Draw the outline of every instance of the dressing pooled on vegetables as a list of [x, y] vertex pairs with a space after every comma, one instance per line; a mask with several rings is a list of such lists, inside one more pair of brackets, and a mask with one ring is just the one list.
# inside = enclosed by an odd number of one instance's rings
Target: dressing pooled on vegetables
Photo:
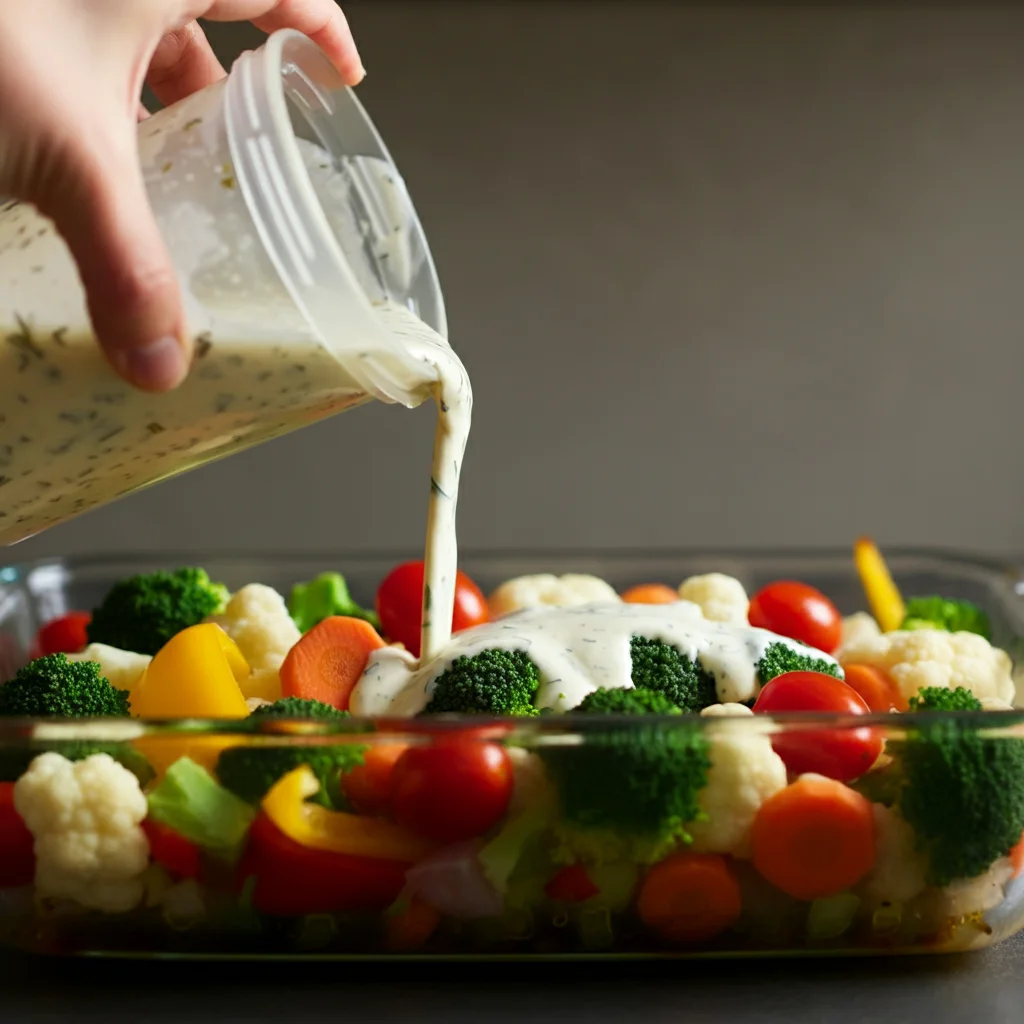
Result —
[[561, 608], [529, 609], [458, 634], [438, 657], [419, 663], [405, 651], [386, 647], [374, 653], [351, 697], [351, 710], [355, 715], [404, 717], [420, 713], [430, 701], [436, 679], [459, 657], [471, 657], [489, 649], [525, 652], [538, 668], [542, 681], [534, 702], [538, 708], [564, 712], [574, 709], [586, 695], [600, 688], [631, 688], [631, 638], [640, 636], [671, 645], [715, 677], [717, 697], [721, 703], [740, 703], [754, 698], [757, 687], [756, 666], [771, 645], [781, 643], [799, 654], [813, 654], [834, 665], [833, 658], [764, 629], [706, 620], [699, 606], [686, 600], [664, 605], [597, 603]]

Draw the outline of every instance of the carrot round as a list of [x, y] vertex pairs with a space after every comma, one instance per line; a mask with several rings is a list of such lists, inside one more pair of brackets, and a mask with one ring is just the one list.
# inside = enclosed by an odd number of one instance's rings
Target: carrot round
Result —
[[862, 697], [871, 712], [887, 713], [893, 710], [904, 712], [908, 710], [908, 703], [894, 680], [882, 670], [868, 665], [852, 664], [843, 666], [845, 682]]
[[385, 813], [390, 803], [392, 773], [396, 762], [410, 745], [398, 742], [378, 742], [367, 747], [363, 762], [341, 775], [341, 785], [345, 795], [357, 811], [363, 814], [373, 815]]
[[351, 693], [362, 674], [371, 653], [384, 646], [384, 642], [374, 628], [364, 620], [345, 616], [333, 616], [323, 620], [304, 635], [289, 652], [280, 670], [282, 696], [314, 699], [347, 711]]
[[414, 952], [420, 949], [428, 942], [440, 923], [441, 915], [436, 909], [421, 900], [414, 899], [403, 909], [389, 918], [387, 924], [387, 947], [394, 952]]
[[678, 602], [680, 598], [678, 592], [665, 584], [655, 583], [648, 583], [634, 586], [626, 590], [622, 595], [623, 602], [641, 604], [666, 604]]
[[753, 864], [760, 874], [778, 889], [795, 899], [809, 901], [838, 894], [859, 882], [873, 867], [876, 857], [874, 817], [870, 801], [840, 782], [817, 775], [804, 775], [766, 800], [755, 817], [752, 829]]
[[718, 855], [681, 853], [670, 856], [651, 868], [643, 881], [638, 898], [637, 909], [641, 921], [664, 940], [674, 943], [695, 943], [712, 939], [726, 930], [738, 919], [741, 909], [741, 894], [738, 882], [724, 857]]

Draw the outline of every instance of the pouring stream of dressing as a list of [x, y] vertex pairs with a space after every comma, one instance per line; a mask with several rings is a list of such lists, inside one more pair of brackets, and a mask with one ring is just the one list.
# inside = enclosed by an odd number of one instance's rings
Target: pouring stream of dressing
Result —
[[472, 413], [472, 391], [468, 375], [460, 359], [442, 338], [402, 307], [387, 304], [378, 306], [377, 311], [387, 324], [389, 332], [401, 340], [409, 355], [430, 367], [422, 376], [432, 382], [431, 390], [437, 408], [424, 560], [424, 585], [422, 601], [421, 656], [424, 665], [436, 658], [450, 643], [457, 567], [456, 511], [462, 464], [469, 436]]

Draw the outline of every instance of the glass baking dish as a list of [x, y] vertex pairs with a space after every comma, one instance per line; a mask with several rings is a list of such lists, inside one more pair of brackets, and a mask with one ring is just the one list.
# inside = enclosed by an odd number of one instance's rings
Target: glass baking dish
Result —
[[[498, 721], [348, 721], [325, 723], [254, 722], [65, 722], [42, 738], [38, 722], [0, 722], [0, 759], [22, 759], [66, 743], [101, 742], [166, 764], [181, 752], [238, 745], [288, 747], [403, 745], [436, 748], [457, 738], [468, 744], [498, 744], [515, 760], [517, 785], [507, 815], [491, 834], [468, 847], [422, 850], [384, 864], [315, 858], [300, 871], [281, 845], [258, 840], [260, 817], [233, 858], [205, 856], [197, 880], [185, 881], [148, 868], [136, 909], [109, 914], [35, 896], [32, 886], [0, 889], [0, 943], [35, 953], [124, 957], [353, 959], [404, 958], [481, 959], [874, 955], [959, 951], [988, 947], [1024, 929], [1024, 879], [1005, 856], [971, 882], [906, 884], [917, 855], [891, 838], [883, 866], [880, 811], [875, 808], [879, 862], [841, 892], [818, 898], [788, 894], [758, 874], [742, 841], [726, 853], [695, 826], [695, 845], [681, 856], [704, 859], [706, 885], [658, 888], [652, 863], [666, 858], [605, 835], [582, 883], [569, 869], [592, 853], [569, 835], [544, 787], [530, 787], [531, 765], [600, 771], [602, 751], [697, 741], [714, 765], [719, 743], [741, 749], [741, 761], [774, 742], [825, 726], [833, 736], [871, 727], [891, 745], [929, 738], [934, 724], [995, 743], [1024, 743], [1024, 711], [843, 718], [807, 715], [636, 719], [554, 715]], [[233, 589], [257, 581], [281, 590], [328, 569], [344, 572], [356, 600], [371, 606], [376, 586], [401, 556], [360, 554], [220, 555], [189, 552], [168, 555], [49, 560], [0, 568], [0, 681], [24, 664], [39, 625], [69, 610], [93, 608], [116, 580], [137, 572], [199, 564]], [[461, 565], [486, 591], [512, 576], [538, 572], [592, 572], [620, 589], [643, 581], [675, 584], [693, 574], [722, 571], [741, 580], [749, 593], [778, 578], [800, 579], [826, 592], [845, 615], [864, 607], [860, 587], [848, 552], [651, 552], [465, 554]], [[966, 598], [982, 606], [991, 618], [993, 642], [1024, 662], [1024, 579], [1015, 566], [924, 550], [889, 552], [890, 568], [904, 593]], [[851, 853], [841, 845], [814, 850], [819, 864], [836, 865]], [[435, 908], [425, 914], [421, 892], [430, 891]]]

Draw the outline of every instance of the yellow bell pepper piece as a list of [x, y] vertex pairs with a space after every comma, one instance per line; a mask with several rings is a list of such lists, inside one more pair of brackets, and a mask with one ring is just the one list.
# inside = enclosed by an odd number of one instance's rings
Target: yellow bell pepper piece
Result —
[[243, 695], [246, 699], [259, 698], [272, 703], [282, 698], [280, 678], [277, 672], [271, 671], [264, 671], [260, 672], [254, 672], [239, 682]]
[[882, 555], [875, 543], [867, 538], [859, 538], [854, 545], [854, 561], [871, 611], [883, 632], [890, 632], [898, 629], [906, 617], [905, 604]]
[[210, 719], [238, 719], [248, 717], [248, 708], [239, 682], [249, 676], [249, 667], [236, 645], [218, 625], [205, 623], [184, 630], [172, 638], [155, 656], [130, 693], [131, 714], [139, 718], [158, 719], [201, 718]]
[[177, 733], [175, 734], [144, 736], [133, 741], [133, 745], [146, 759], [154, 771], [156, 784], [162, 780], [170, 766], [182, 757], [188, 757], [214, 775], [216, 766], [221, 753], [228, 748], [244, 744], [247, 737], [215, 734], [198, 734], [194, 736]]
[[[133, 716], [154, 719], [200, 718], [240, 719], [247, 716], [248, 710], [239, 684], [249, 676], [249, 667], [237, 646], [218, 625], [202, 624], [180, 632], [160, 650], [131, 690], [130, 703]], [[243, 736], [176, 733], [141, 737], [133, 744], [152, 766], [158, 782], [174, 762], [185, 755], [212, 773], [222, 750], [246, 742]]]
[[421, 838], [392, 823], [380, 819], [333, 811], [306, 801], [320, 790], [320, 784], [309, 766], [302, 765], [282, 778], [263, 797], [262, 808], [274, 825], [289, 838], [303, 846], [338, 853], [407, 862], [417, 861], [434, 850], [435, 844]]

